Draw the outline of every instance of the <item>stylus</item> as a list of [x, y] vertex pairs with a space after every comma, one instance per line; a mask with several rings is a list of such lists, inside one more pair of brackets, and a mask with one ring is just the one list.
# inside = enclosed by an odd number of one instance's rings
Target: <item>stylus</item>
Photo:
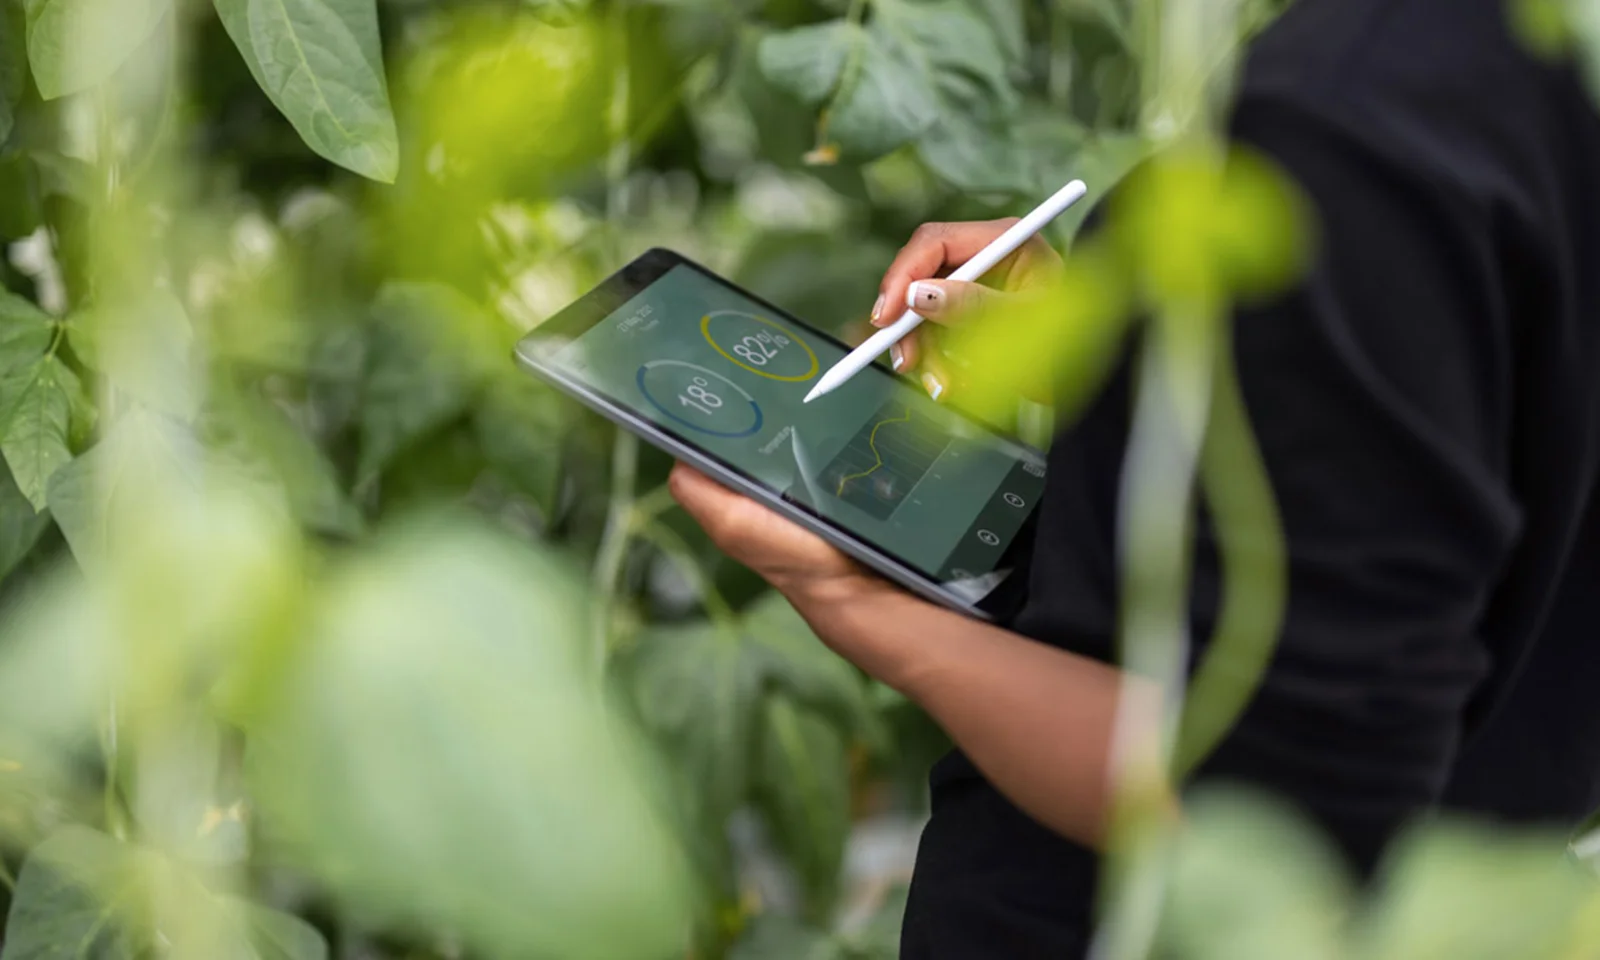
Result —
[[[979, 279], [1084, 196], [1087, 189], [1082, 180], [1072, 180], [949, 275], [948, 280], [971, 281]], [[874, 334], [830, 368], [804, 398], [804, 403], [830, 393], [869, 365], [923, 322], [924, 318], [910, 308], [898, 320]]]

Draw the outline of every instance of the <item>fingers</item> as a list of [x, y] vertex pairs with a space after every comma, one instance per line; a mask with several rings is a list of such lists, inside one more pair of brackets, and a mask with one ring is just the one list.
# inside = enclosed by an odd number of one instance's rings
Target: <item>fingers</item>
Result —
[[694, 469], [680, 462], [673, 467], [668, 479], [669, 489], [675, 500], [718, 542], [730, 531], [729, 526], [750, 501]]
[[892, 368], [897, 374], [908, 375], [916, 368], [922, 352], [920, 335], [917, 331], [913, 331], [891, 347], [890, 354]]
[[939, 402], [946, 401], [953, 382], [951, 365], [936, 344], [929, 343], [923, 353], [917, 378], [919, 383], [932, 399]]
[[936, 277], [948, 268], [964, 263], [1016, 222], [1015, 217], [1000, 220], [954, 223], [931, 223], [920, 226], [897, 255], [880, 283], [880, 295], [873, 312], [873, 323], [880, 327], [896, 321], [904, 310], [909, 286], [913, 281]]
[[908, 288], [907, 305], [929, 321], [948, 323], [992, 306], [1003, 295], [979, 283], [949, 280], [928, 279], [915, 281]]

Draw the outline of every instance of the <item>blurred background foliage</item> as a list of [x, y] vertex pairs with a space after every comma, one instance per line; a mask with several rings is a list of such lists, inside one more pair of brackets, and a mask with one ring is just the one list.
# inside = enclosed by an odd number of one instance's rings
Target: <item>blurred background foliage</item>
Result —
[[[514, 370], [508, 350], [520, 335], [650, 245], [677, 248], [820, 326], [852, 336], [895, 249], [919, 222], [1004, 216], [1076, 176], [1100, 196], [1188, 122], [1157, 89], [1205, 78], [1156, 70], [1161, 5], [1113, 0], [0, 0], [0, 456], [0, 902], [6, 910], [2, 960], [40, 958], [893, 957], [906, 859], [941, 736], [914, 707], [826, 652], [782, 600], [716, 552], [665, 495], [668, 460]], [[1201, 813], [1177, 854], [1160, 948], [1176, 956], [1490, 956], [1492, 924], [1511, 917], [1554, 957], [1594, 956], [1597, 901], [1546, 844], [1442, 833], [1411, 848], [1382, 907], [1363, 912], [1328, 852], [1276, 814], [1224, 803]], [[1060, 320], [1018, 327], [1091, 385], [1130, 311], [1224, 300], [1289, 265], [1295, 234], [1290, 199], [1176, 164], [1146, 176], [1164, 208], [1216, 226], [1190, 244], [1162, 245], [1173, 223], [1129, 207], [1113, 245], [1085, 249], [1069, 265], [1074, 341], [1059, 344]], [[1206, 37], [1206, 71], [1271, 18], [1279, 0], [1243, 0]], [[983, 413], [1043, 445], [1053, 412], [982, 393]], [[1585, 34], [1548, 2], [1523, 18], [1550, 50]], [[970, 344], [974, 364], [998, 369], [1015, 360]], [[1053, 228], [1065, 247], [1083, 214]], [[1483, 893], [1513, 875], [1510, 895]]]

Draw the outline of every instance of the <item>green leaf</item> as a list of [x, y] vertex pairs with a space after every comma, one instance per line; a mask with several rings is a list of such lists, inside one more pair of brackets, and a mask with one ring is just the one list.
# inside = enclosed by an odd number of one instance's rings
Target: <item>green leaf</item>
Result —
[[[1312, 826], [1278, 804], [1238, 793], [1213, 792], [1198, 795], [1185, 803], [1186, 827], [1179, 839], [1160, 936], [1170, 955], [1192, 960], [1271, 960], [1292, 956], [1300, 960], [1337, 960], [1343, 956], [1341, 924], [1353, 903], [1351, 885], [1337, 856]], [[1406, 956], [1451, 955], [1418, 953]]]
[[398, 171], [398, 140], [384, 76], [375, 0], [214, 0], [225, 27], [258, 83], [313, 150], [331, 161], [374, 180], [392, 183]]
[[324, 938], [313, 926], [296, 916], [241, 902], [235, 908], [243, 911], [254, 956], [258, 960], [328, 960], [329, 948]]
[[646, 633], [618, 662], [617, 669], [631, 688], [632, 700], [646, 728], [657, 738], [684, 782], [698, 800], [704, 822], [718, 824], [744, 802], [749, 792], [751, 759], [764, 677], [761, 660], [751, 657], [739, 637], [705, 620], [690, 624], [658, 627]]
[[481, 448], [492, 467], [539, 506], [546, 520], [553, 516], [560, 490], [563, 444], [568, 425], [567, 407], [555, 392], [530, 378], [518, 374], [506, 377], [488, 391], [474, 415], [474, 425]]
[[1395, 844], [1377, 892], [1376, 904], [1365, 916], [1352, 954], [1365, 960], [1403, 960], [1414, 957], [1443, 957], [1482, 960], [1513, 956], [1530, 960], [1553, 960], [1594, 955], [1595, 942], [1580, 950], [1572, 940], [1579, 912], [1595, 902], [1594, 880], [1562, 856], [1564, 845], [1558, 835], [1460, 823], [1430, 822]]
[[226, 958], [230, 960], [328, 960], [328, 947], [319, 933], [300, 919], [234, 898], [216, 896], [183, 867], [150, 849], [118, 841], [95, 831], [73, 826], [59, 830], [32, 851], [18, 879], [0, 960], [133, 960], [153, 956]]
[[0, 291], [0, 375], [37, 360], [48, 349], [55, 330], [53, 319], [28, 300], [5, 291]]
[[193, 328], [182, 303], [168, 290], [152, 287], [141, 297], [112, 304], [102, 304], [67, 317], [67, 338], [75, 354], [88, 366], [101, 373], [122, 390], [152, 408], [185, 420], [193, 417], [198, 407], [198, 389], [195, 384]]
[[26, 24], [22, 8], [13, 3], [8, 3], [0, 11], [0, 145], [5, 144], [9, 139], [15, 123], [15, 112], [25, 90], [27, 75]]
[[121, 417], [98, 443], [58, 471], [48, 486], [47, 503], [79, 565], [88, 571], [102, 566], [109, 550], [108, 536], [118, 518], [152, 515], [156, 505], [170, 506], [166, 501], [193, 502], [201, 491], [194, 469], [202, 454], [188, 434], [157, 413], [136, 408]]
[[0, 469], [0, 582], [4, 579], [31, 551], [50, 522], [49, 514], [36, 509], [19, 490], [8, 469]]
[[762, 658], [763, 672], [770, 683], [800, 706], [828, 718], [839, 731], [879, 747], [886, 739], [886, 732], [870, 701], [868, 682], [858, 670], [827, 648], [782, 595], [770, 589], [745, 609], [742, 619], [743, 631], [755, 653]]
[[[761, 42], [757, 56], [763, 73], [775, 84], [805, 102], [822, 106], [819, 140], [836, 145], [847, 155], [870, 159], [927, 134], [937, 157], [959, 142], [965, 150], [977, 149], [976, 137], [1015, 112], [1019, 96], [1007, 77], [1005, 46], [994, 27], [960, 0], [881, 0], [873, 5], [873, 17], [866, 26], [843, 19], [768, 35]], [[1006, 171], [988, 169], [1002, 158], [1001, 150], [986, 151], [987, 161], [964, 171], [975, 180], [993, 180], [1004, 188], [1015, 179]]]
[[824, 931], [768, 912], [760, 916], [754, 921], [728, 955], [728, 960], [845, 960], [849, 955], [840, 943]]
[[278, 669], [260, 678], [262, 697], [247, 767], [264, 837], [276, 838], [283, 856], [313, 872], [355, 910], [454, 931], [476, 956], [662, 957], [679, 951], [689, 924], [683, 856], [658, 813], [639, 752], [596, 679], [586, 640], [586, 602], [578, 576], [554, 556], [482, 529], [463, 516], [449, 516], [397, 530], [329, 576], [311, 622]]
[[298, 520], [315, 531], [353, 537], [362, 531], [365, 520], [344, 489], [334, 468], [314, 441], [275, 406], [260, 398], [236, 392], [224, 397], [217, 391], [206, 424], [206, 434], [233, 467], [278, 492]]
[[466, 412], [475, 387], [475, 375], [448, 351], [438, 348], [442, 328], [450, 328], [449, 312], [435, 288], [425, 285], [393, 284], [381, 291], [374, 309], [377, 316], [370, 342], [361, 415], [357, 486], [369, 484], [402, 450]]
[[75, 374], [53, 355], [47, 355], [34, 363], [11, 371], [0, 382], [0, 449], [20, 491], [36, 509], [44, 509], [49, 481], [72, 457], [69, 445], [70, 420], [74, 391], [82, 392]]
[[109, 78], [147, 38], [169, 9], [169, 0], [26, 0], [28, 54], [34, 78], [41, 95], [47, 100], [82, 91]]
[[6, 935], [0, 960], [58, 960], [63, 957], [81, 957], [96, 960], [138, 960], [146, 926], [133, 912], [130, 894], [137, 892], [137, 873], [132, 849], [100, 833], [79, 827], [65, 827], [32, 850], [19, 876], [6, 925]]
[[832, 911], [850, 825], [850, 799], [848, 767], [844, 741], [836, 729], [818, 717], [804, 713], [784, 696], [768, 697], [763, 710], [756, 801], [768, 823], [777, 846], [782, 850], [800, 877], [808, 916], [821, 923]]

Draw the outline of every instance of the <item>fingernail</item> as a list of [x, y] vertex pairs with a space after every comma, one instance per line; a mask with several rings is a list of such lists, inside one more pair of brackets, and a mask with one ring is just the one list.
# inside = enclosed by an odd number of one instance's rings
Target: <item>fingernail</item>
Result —
[[904, 357], [902, 349], [899, 344], [893, 344], [890, 349], [893, 370], [900, 371], [904, 364]]
[[880, 292], [872, 308], [870, 319], [875, 323], [881, 318], [885, 304], [885, 295]]
[[914, 283], [908, 288], [907, 299], [907, 306], [921, 313], [938, 310], [944, 303], [944, 291], [937, 285], [930, 283], [919, 281]]
[[931, 373], [924, 373], [922, 377], [922, 383], [929, 394], [934, 400], [938, 400], [943, 390], [943, 385], [937, 377]]

